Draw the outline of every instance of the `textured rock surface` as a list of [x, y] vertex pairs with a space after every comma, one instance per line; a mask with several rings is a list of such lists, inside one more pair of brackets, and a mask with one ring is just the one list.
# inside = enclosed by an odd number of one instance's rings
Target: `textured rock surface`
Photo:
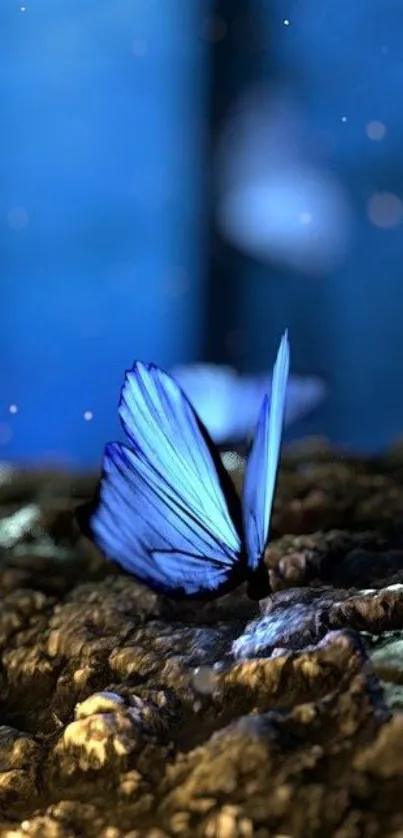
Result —
[[96, 478], [53, 474], [0, 474], [0, 836], [7, 838], [166, 838], [177, 836], [216, 838], [403, 838], [403, 455], [399, 447], [380, 460], [345, 459], [319, 444], [296, 447], [284, 461], [266, 563], [274, 595], [259, 604], [249, 602], [241, 589], [215, 603], [175, 603], [154, 595], [105, 561], [94, 548], [78, 536], [72, 513], [75, 503], [92, 492]]

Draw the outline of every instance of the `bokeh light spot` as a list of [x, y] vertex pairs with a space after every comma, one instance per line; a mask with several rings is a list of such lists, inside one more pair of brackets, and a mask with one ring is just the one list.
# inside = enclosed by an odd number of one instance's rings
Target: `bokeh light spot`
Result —
[[367, 135], [369, 139], [374, 141], [378, 141], [383, 139], [386, 133], [386, 128], [385, 124], [380, 121], [374, 120], [367, 123], [365, 130]]
[[93, 419], [93, 415], [92, 411], [88, 410], [86, 410], [83, 415], [85, 421], [90, 421]]
[[16, 414], [18, 411], [18, 407], [17, 405], [13, 403], [14, 404], [10, 404], [9, 409], [10, 414]]
[[403, 204], [400, 198], [395, 194], [387, 192], [382, 192], [373, 194], [367, 203], [367, 211], [370, 221], [376, 226], [382, 229], [389, 229], [397, 226], [402, 221], [403, 213]]

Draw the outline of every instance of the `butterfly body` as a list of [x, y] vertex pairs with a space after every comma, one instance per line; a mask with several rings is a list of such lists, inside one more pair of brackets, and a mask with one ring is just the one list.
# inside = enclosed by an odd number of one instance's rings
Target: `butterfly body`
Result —
[[267, 541], [279, 459], [289, 367], [289, 351], [287, 335], [283, 336], [274, 370], [270, 407], [267, 397], [263, 402], [257, 424], [257, 428], [246, 470], [242, 504], [229, 475], [223, 465], [217, 448], [182, 390], [169, 375], [154, 365], [136, 364], [126, 376], [118, 411], [130, 445], [111, 443], [106, 447], [101, 482], [94, 503], [79, 513], [79, 522], [83, 530], [108, 557], [156, 591], [177, 598], [212, 599], [247, 581], [249, 596], [259, 599], [269, 594], [268, 579], [262, 562]]

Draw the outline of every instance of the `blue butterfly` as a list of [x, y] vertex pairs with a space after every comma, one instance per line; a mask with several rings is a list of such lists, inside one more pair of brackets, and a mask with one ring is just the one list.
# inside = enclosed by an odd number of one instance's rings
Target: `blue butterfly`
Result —
[[242, 505], [229, 475], [222, 464], [219, 452], [186, 396], [171, 376], [154, 365], [138, 363], [126, 375], [118, 411], [130, 445], [111, 443], [105, 449], [102, 476], [96, 500], [89, 509], [79, 514], [79, 521], [85, 534], [89, 536], [103, 553], [155, 591], [176, 598], [192, 597], [212, 600], [247, 580], [249, 597], [259, 599], [270, 593], [263, 561], [264, 551], [267, 543], [279, 461], [289, 369], [289, 346], [287, 331], [282, 338], [274, 368], [270, 401], [266, 394], [259, 414], [255, 436], [246, 467]]

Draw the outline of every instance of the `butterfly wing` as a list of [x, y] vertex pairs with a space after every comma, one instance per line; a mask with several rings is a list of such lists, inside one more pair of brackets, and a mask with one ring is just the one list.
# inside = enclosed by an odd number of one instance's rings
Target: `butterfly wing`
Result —
[[107, 446], [98, 500], [89, 522], [90, 535], [104, 553], [153, 589], [174, 596], [214, 597], [237, 583], [242, 571], [241, 531], [242, 527], [240, 503], [232, 483], [209, 436], [182, 391], [169, 375], [156, 367], [138, 363], [126, 376], [119, 410], [122, 423], [130, 442], [130, 448], [116, 443]]
[[265, 396], [259, 416], [254, 440], [246, 468], [243, 496], [243, 513], [245, 537], [249, 569], [254, 570], [258, 567], [267, 542], [276, 482], [285, 412], [286, 394], [289, 371], [290, 355], [287, 331], [283, 336], [279, 349], [273, 373], [271, 397]]

